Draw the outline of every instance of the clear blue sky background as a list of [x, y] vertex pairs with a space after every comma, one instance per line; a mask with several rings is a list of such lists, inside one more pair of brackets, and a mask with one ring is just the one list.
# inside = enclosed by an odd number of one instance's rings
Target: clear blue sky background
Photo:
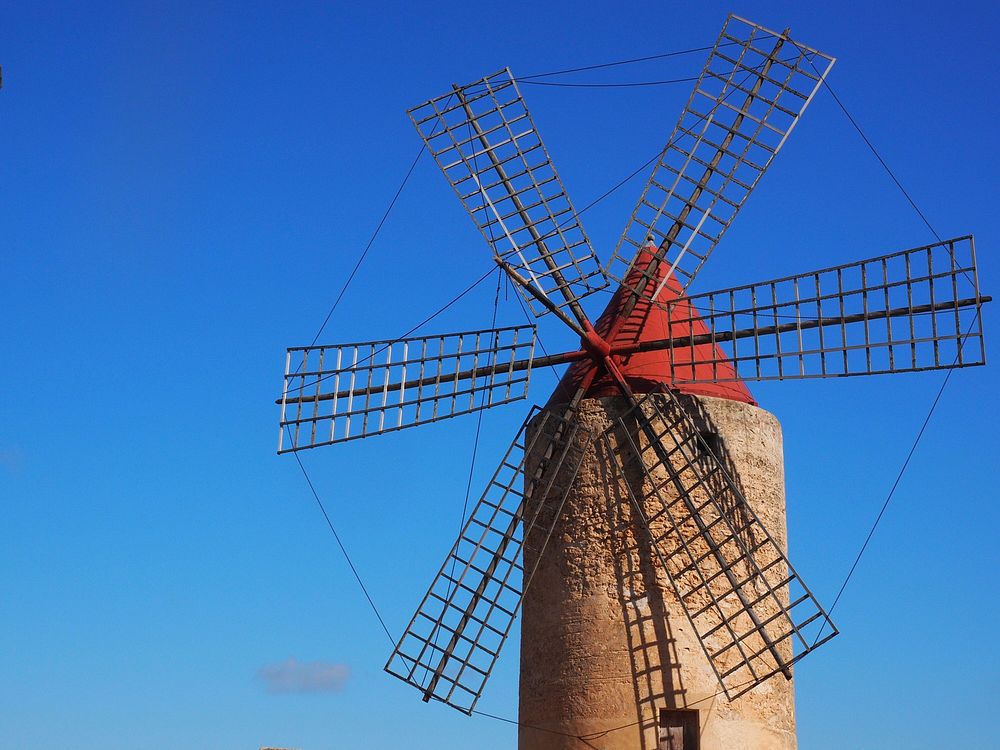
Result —
[[[732, 9], [839, 57], [830, 80], [943, 236], [976, 232], [984, 290], [998, 294], [997, 12], [993, 3], [782, 3], [468, 4], [444, 1], [429, 4], [97, 3], [5, 3], [0, 11], [0, 295], [4, 316], [0, 393], [0, 747], [24, 749], [245, 749], [268, 743], [318, 750], [364, 748], [514, 747], [512, 726], [421, 703], [416, 692], [381, 672], [389, 648], [290, 457], [276, 457], [277, 408], [285, 346], [309, 342], [419, 146], [404, 109], [507, 64], [519, 75], [709, 44]], [[834, 615], [844, 633], [796, 670], [801, 748], [996, 748], [997, 678], [997, 375], [991, 366], [956, 373], [861, 567]], [[931, 374], [760, 385], [753, 392], [784, 423], [791, 555], [820, 598], [831, 602], [907, 451], [943, 375]], [[815, 268], [925, 243], [932, 239], [826, 93], [821, 93], [703, 274], [700, 291]], [[456, 533], [469, 465], [474, 416], [303, 456], [392, 633], [400, 632]], [[401, 334], [490, 267], [487, 250], [431, 161], [425, 158], [323, 337], [332, 342]], [[529, 105], [577, 206], [585, 205], [660, 149], [689, 90], [686, 86], [581, 91], [524, 86]], [[291, 659], [346, 664], [352, 672], [339, 693], [275, 695], [255, 676], [261, 667]], [[638, 179], [584, 216], [601, 257], [607, 258], [642, 185]], [[528, 408], [521, 403], [485, 415], [477, 487]], [[511, 642], [480, 707], [503, 716], [516, 715], [517, 645]], [[622, 81], [694, 76], [703, 61], [698, 54], [575, 79]], [[485, 286], [434, 322], [428, 333], [488, 325], [493, 291]], [[500, 304], [501, 323], [524, 321], [512, 298]], [[546, 319], [541, 334], [551, 349], [561, 344], [558, 325]], [[533, 395], [543, 401], [553, 379], [541, 373]], [[984, 315], [987, 332], [1000, 324], [992, 307]]]

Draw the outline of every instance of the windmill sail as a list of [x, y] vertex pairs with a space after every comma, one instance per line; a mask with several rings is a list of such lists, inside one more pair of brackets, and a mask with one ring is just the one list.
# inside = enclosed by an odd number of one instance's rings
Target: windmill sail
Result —
[[279, 453], [352, 440], [460, 415], [526, 398], [535, 344], [535, 326], [517, 326], [440, 335], [324, 346], [295, 347], [288, 350], [281, 407]]
[[423, 691], [425, 700], [437, 699], [469, 714], [475, 707], [516, 616], [535, 567], [525, 570], [523, 553], [531, 551], [530, 559], [537, 565], [591, 439], [588, 431], [577, 423], [536, 407], [523, 425], [468, 520], [386, 665], [386, 671]]
[[[834, 58], [734, 15], [729, 17], [606, 268], [606, 274], [647, 300], [655, 297], [655, 278], [659, 263], [667, 264], [670, 276], [676, 276], [683, 290], [687, 288], [787, 139], [834, 63]], [[657, 249], [657, 263], [651, 264], [649, 275], [625, 284], [635, 258], [651, 238]]]
[[[440, 168], [497, 257], [501, 259], [558, 308], [573, 307], [580, 299], [608, 285], [603, 271], [508, 68], [411, 109], [409, 113], [417, 129]], [[549, 310], [518, 286], [537, 317]]]
[[807, 273], [693, 296], [668, 305], [681, 331], [688, 322], [680, 312], [703, 319], [712, 333], [671, 340], [669, 349], [694, 348], [694, 344], [711, 343], [718, 347], [701, 347], [699, 351], [719, 354], [711, 359], [684, 360], [672, 370], [676, 382], [714, 382], [728, 380], [773, 380], [892, 373], [981, 365], [985, 363], [981, 308], [985, 299], [980, 295], [973, 237], [965, 236], [926, 246]]
[[[838, 633], [835, 627], [787, 559], [779, 544], [772, 538], [672, 391], [649, 395], [619, 419], [599, 438], [604, 451], [617, 468], [640, 519], [644, 522], [661, 563], [728, 698], [732, 700], [779, 672], [790, 676], [791, 664]], [[643, 477], [639, 487], [626, 477]]]

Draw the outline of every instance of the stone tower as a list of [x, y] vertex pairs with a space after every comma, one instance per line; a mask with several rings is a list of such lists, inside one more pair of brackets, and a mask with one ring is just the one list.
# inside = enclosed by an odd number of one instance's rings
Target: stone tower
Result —
[[[580, 750], [580, 736], [604, 750], [795, 750], [793, 683], [778, 674], [730, 703], [720, 691], [720, 684], [651, 545], [649, 534], [637, 519], [625, 482], [600, 444], [594, 442], [589, 449], [541, 558], [525, 547], [526, 570], [538, 563], [522, 604], [519, 750]], [[759, 408], [741, 381], [725, 381], [679, 388], [691, 413], [698, 415], [698, 430], [735, 479], [751, 506], [781, 548], [786, 549], [783, 458], [780, 425], [771, 414]], [[608, 379], [594, 379], [578, 409], [578, 420], [596, 436], [629, 408]], [[679, 363], [663, 351], [633, 355], [618, 364], [633, 391], [642, 394], [671, 383]], [[637, 307], [618, 337], [667, 337], [678, 333], [664, 312], [646, 305]], [[550, 406], [568, 401], [592, 364], [583, 361], [569, 370], [550, 401]], [[595, 327], [603, 336], [618, 317], [623, 300], [617, 294]], [[711, 360], [689, 350], [686, 356]]]
[[[577, 736], [590, 737], [601, 750], [689, 750], [791, 750], [795, 749], [793, 683], [778, 675], [731, 703], [719, 693], [720, 685], [661, 566], [656, 565], [646, 532], [635, 520], [627, 494], [604, 455], [591, 446], [522, 604], [519, 750], [579, 750]], [[770, 413], [745, 402], [705, 396], [691, 396], [704, 420], [704, 431], [718, 435], [718, 442], [733, 473], [738, 476], [749, 501], [780, 544], [785, 547], [784, 482], [780, 425]], [[691, 709], [688, 720], [697, 723], [700, 744], [660, 744], [660, 721], [675, 709]], [[580, 408], [579, 419], [596, 434], [627, 407], [619, 397], [584, 399]]]

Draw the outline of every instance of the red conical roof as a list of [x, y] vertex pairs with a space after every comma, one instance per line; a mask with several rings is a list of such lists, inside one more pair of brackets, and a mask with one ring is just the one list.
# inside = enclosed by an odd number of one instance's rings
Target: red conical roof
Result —
[[[756, 404], [746, 385], [736, 377], [735, 369], [720, 348], [709, 343], [688, 347], [681, 347], [623, 355], [611, 356], [634, 393], [648, 393], [665, 385], [683, 393], [716, 397]], [[676, 340], [710, 333], [709, 328], [682, 295], [680, 285], [672, 275], [656, 298], [662, 304], [674, 302], [670, 313], [646, 299], [640, 300], [626, 320], [619, 322], [628, 296], [625, 287], [619, 288], [594, 326], [595, 330], [612, 348], [671, 338]], [[576, 362], [569, 367], [550, 399], [550, 403], [568, 402], [597, 364], [588, 358]], [[587, 392], [586, 397], [619, 395], [614, 380], [604, 371], [594, 378]], [[636, 284], [652, 259], [652, 253], [643, 249], [626, 281], [630, 285]], [[674, 383], [675, 370], [678, 378], [711, 381], [699, 383]], [[666, 274], [667, 264], [660, 263], [655, 276], [660, 281]]]

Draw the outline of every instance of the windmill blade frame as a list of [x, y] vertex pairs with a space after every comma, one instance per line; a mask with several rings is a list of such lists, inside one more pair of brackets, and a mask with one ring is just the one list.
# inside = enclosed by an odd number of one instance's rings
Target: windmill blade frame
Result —
[[[571, 419], [571, 412], [560, 414], [535, 406], [530, 412], [476, 505], [385, 666], [385, 671], [423, 691], [425, 701], [438, 700], [471, 715], [519, 610], [523, 598], [592, 439], [590, 432]], [[522, 558], [530, 545], [534, 564], [526, 570]]]
[[824, 269], [696, 295], [667, 304], [672, 319], [683, 329], [697, 316], [708, 326], [711, 334], [670, 340], [669, 351], [710, 342], [711, 358], [699, 357], [674, 366], [674, 382], [682, 383], [839, 377], [958, 368], [986, 364], [981, 308], [990, 298], [981, 295], [973, 236], [968, 235]]
[[[676, 275], [683, 290], [687, 288], [733, 221], [743, 204], [788, 138], [835, 62], [833, 57], [735, 15], [729, 16], [605, 269], [605, 274], [643, 297], [655, 300], [656, 274], [659, 263], [668, 264], [667, 278]], [[639, 283], [625, 284], [635, 260], [652, 237], [658, 256]], [[740, 104], [729, 102], [730, 97], [741, 100]]]
[[[409, 110], [411, 120], [439, 167], [496, 257], [503, 261], [520, 275], [516, 285], [537, 318], [552, 310], [539, 302], [535, 296], [542, 295], [558, 308], [570, 311], [579, 324], [583, 320], [578, 301], [608, 285], [603, 269], [531, 117], [516, 82], [508, 68], [430, 100]], [[525, 280], [537, 290], [537, 294], [528, 293], [523, 287]]]
[[[837, 629], [747, 501], [739, 487], [702, 434], [688, 410], [671, 390], [648, 394], [614, 422], [598, 439], [611, 465], [615, 467], [677, 597], [728, 699], [733, 700], [779, 672], [791, 678], [791, 665], [838, 634]], [[633, 487], [629, 473], [643, 477], [642, 487]], [[617, 459], [624, 447], [629, 456], [624, 462]]]
[[332, 345], [293, 347], [287, 350], [279, 432], [279, 454], [352, 440], [433, 422], [520, 400], [527, 397], [537, 335], [534, 324], [425, 336]]

